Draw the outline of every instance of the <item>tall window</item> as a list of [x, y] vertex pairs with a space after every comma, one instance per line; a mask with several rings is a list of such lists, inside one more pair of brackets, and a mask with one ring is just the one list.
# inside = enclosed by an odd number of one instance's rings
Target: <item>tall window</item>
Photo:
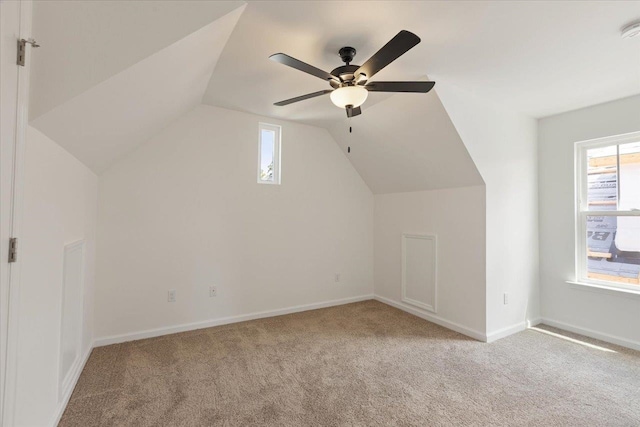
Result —
[[280, 159], [281, 137], [281, 127], [275, 125], [259, 123], [259, 142], [258, 165], [258, 175], [257, 179], [258, 183], [271, 184], [280, 184]]
[[626, 289], [640, 290], [640, 132], [576, 143], [577, 241], [576, 259], [577, 281], [597, 284]]

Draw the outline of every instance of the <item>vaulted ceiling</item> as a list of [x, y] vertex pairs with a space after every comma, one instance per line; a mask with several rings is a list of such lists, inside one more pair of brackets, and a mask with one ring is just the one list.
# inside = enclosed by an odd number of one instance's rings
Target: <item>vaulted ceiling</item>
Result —
[[[328, 125], [329, 131], [342, 150], [346, 153], [350, 147], [349, 159], [373, 192], [377, 194], [427, 190], [477, 185], [484, 183], [455, 127], [436, 93], [429, 93], [429, 96], [412, 95], [412, 96], [393, 95], [383, 102], [367, 108], [366, 113], [356, 117], [348, 123], [337, 121]], [[389, 111], [407, 110], [408, 114], [400, 114], [392, 120], [388, 119]]]
[[97, 173], [102, 172], [121, 157], [155, 134], [169, 123], [200, 104], [216, 63], [243, 9], [243, 5], [199, 29], [93, 86], [36, 118], [31, 124], [62, 146]]
[[177, 1], [51, 1], [34, 3], [34, 35], [42, 46], [33, 56], [30, 116], [34, 125], [99, 173], [198, 103], [202, 103], [325, 127], [343, 150], [352, 147], [351, 162], [374, 192], [409, 191], [477, 184], [482, 181], [438, 96], [437, 89], [426, 95], [372, 93], [363, 108], [363, 115], [350, 120], [324, 96], [284, 107], [272, 106], [276, 101], [328, 88], [327, 82], [268, 60], [269, 55], [281, 51], [328, 71], [341, 64], [336, 51], [345, 44], [357, 48], [356, 64], [362, 63], [403, 28], [418, 34], [423, 42], [376, 75], [379, 80], [431, 79], [445, 81], [491, 102], [536, 118], [640, 93], [640, 40], [620, 40], [619, 28], [640, 17], [640, 2], [455, 2], [365, 2]]
[[153, 54], [163, 49], [243, 5], [243, 1], [68, 1], [34, 1], [33, 20], [33, 36], [42, 46], [32, 58], [31, 81], [30, 119], [34, 119]]
[[[434, 79], [445, 78], [465, 90], [533, 117], [541, 117], [640, 93], [640, 43], [637, 39], [621, 40], [620, 27], [640, 18], [640, 2], [540, 1], [470, 1], [296, 2], [249, 2], [222, 55], [204, 99], [205, 103], [266, 115], [318, 124], [341, 117], [341, 113], [325, 97], [283, 107], [272, 106], [276, 101], [328, 88], [326, 82], [266, 59], [272, 53], [283, 52], [328, 71], [342, 64], [336, 53], [341, 46], [353, 46], [358, 50], [354, 63], [361, 64], [401, 29], [412, 31], [422, 39], [421, 43], [375, 76], [379, 80], [415, 79], [428, 75]], [[375, 93], [364, 108], [384, 99], [386, 95]]]

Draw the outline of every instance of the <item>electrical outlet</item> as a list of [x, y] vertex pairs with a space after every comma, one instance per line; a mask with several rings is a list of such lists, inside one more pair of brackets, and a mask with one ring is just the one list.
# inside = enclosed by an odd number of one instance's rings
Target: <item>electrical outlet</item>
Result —
[[217, 288], [214, 286], [210, 286], [209, 289], [209, 295], [210, 297], [214, 297], [217, 296]]
[[340, 275], [340, 273], [335, 273], [334, 276], [334, 282], [339, 283], [341, 278]]
[[176, 300], [176, 291], [174, 290], [169, 290], [168, 293], [168, 302], [175, 302]]
[[504, 305], [507, 305], [509, 301], [508, 297], [508, 293], [504, 293], [503, 296], [503, 301]]

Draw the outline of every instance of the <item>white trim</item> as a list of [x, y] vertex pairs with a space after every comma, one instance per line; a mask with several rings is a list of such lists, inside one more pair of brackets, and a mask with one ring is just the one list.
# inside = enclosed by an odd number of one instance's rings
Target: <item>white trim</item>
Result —
[[388, 298], [372, 294], [317, 303], [314, 303], [273, 310], [252, 313], [178, 325], [98, 338], [94, 342], [94, 347], [98, 347], [130, 341], [155, 337], [194, 330], [264, 318], [272, 317], [318, 309], [374, 299], [385, 304], [389, 305], [436, 324], [483, 342], [491, 342], [526, 329], [528, 325], [532, 326], [541, 322], [539, 318], [528, 322], [524, 321], [515, 325], [495, 331], [488, 335], [460, 324], [453, 322], [414, 306], [401, 302], [394, 301]]
[[[281, 185], [281, 152], [282, 130], [282, 126], [267, 123], [259, 122], [257, 166], [257, 181], [259, 184], [276, 185]], [[273, 161], [274, 165], [273, 170], [273, 181], [265, 181], [260, 178], [262, 170], [261, 164], [262, 144], [262, 130], [266, 130], [274, 132], [274, 146]]]
[[492, 332], [486, 334], [486, 342], [489, 343], [493, 342], [519, 332], [526, 330], [528, 323], [527, 321], [523, 321], [516, 324], [502, 328]]
[[640, 216], [640, 211], [630, 211], [620, 210], [618, 211], [583, 211], [579, 213], [585, 216], [620, 216], [627, 217]]
[[[72, 390], [75, 383], [72, 379], [74, 376], [74, 371], [80, 363], [81, 359], [81, 355], [82, 339], [84, 335], [84, 299], [85, 279], [85, 242], [84, 239], [65, 245], [64, 249], [63, 268], [63, 283], [61, 295], [60, 308], [60, 317], [58, 361], [58, 400], [60, 401]], [[65, 306], [65, 298], [68, 291], [66, 280], [66, 265], [68, 255], [79, 250], [81, 255], [80, 290], [81, 294], [78, 297], [81, 306], [80, 307], [76, 321], [80, 326], [78, 331], [76, 352], [77, 355], [66, 375], [63, 378], [63, 350]]]
[[579, 145], [591, 148], [596, 148], [619, 144], [623, 144], [627, 143], [636, 142], [640, 136], [640, 131], [636, 131], [628, 133], [610, 136], [606, 137], [596, 138], [588, 140], [579, 141], [574, 144]]
[[92, 351], [95, 346], [91, 344], [82, 357], [77, 359], [79, 363], [77, 363], [71, 371], [69, 388], [67, 388], [59, 401], [55, 417], [52, 424], [52, 427], [56, 427], [59, 423], [64, 412], [65, 411], [73, 391], [88, 360]]
[[301, 312], [374, 299], [373, 294], [359, 296], [308, 304], [273, 310], [264, 311], [203, 321], [152, 329], [130, 333], [98, 338], [94, 342], [94, 347], [98, 347], [130, 341], [155, 337], [171, 334], [240, 322]]
[[607, 294], [627, 298], [631, 297], [634, 298], [640, 298], [640, 290], [637, 285], [627, 285], [630, 287], [628, 288], [617, 285], [612, 287], [608, 282], [601, 282], [596, 280], [592, 280], [592, 283], [588, 283], [576, 281], [565, 281], [573, 289], [584, 291], [588, 291]]
[[563, 322], [543, 317], [541, 323], [550, 326], [596, 339], [618, 345], [640, 351], [640, 341], [636, 341], [600, 332], [590, 329], [580, 327]]
[[423, 311], [417, 308], [401, 302], [397, 302], [385, 297], [375, 295], [374, 299], [385, 304], [389, 305], [426, 320], [457, 332], [480, 341], [485, 342], [487, 336], [483, 333], [443, 318], [434, 314]]
[[575, 279], [569, 283], [588, 286], [592, 285], [603, 288], [629, 290], [634, 291], [635, 285], [593, 279], [588, 277], [587, 258], [587, 216], [640, 216], [640, 211], [617, 210], [613, 211], [590, 211], [588, 204], [588, 170], [587, 151], [590, 149], [613, 146], [640, 141], [640, 132], [632, 132], [625, 134], [574, 142], [574, 173], [575, 247], [574, 251], [575, 257]]
[[[430, 233], [402, 233], [401, 265], [402, 270], [401, 287], [401, 298], [402, 302], [406, 303], [431, 312], [433, 313], [437, 313], [438, 277], [437, 271], [438, 259], [437, 254], [438, 250], [437, 239], [437, 235]], [[406, 243], [407, 239], [416, 239], [433, 241], [434, 252], [433, 261], [433, 281], [434, 285], [433, 298], [433, 306], [407, 297], [406, 280]]]
[[543, 321], [544, 320], [540, 317], [537, 318], [534, 319], [526, 320], [527, 328], [530, 328], [538, 325], [542, 323]]

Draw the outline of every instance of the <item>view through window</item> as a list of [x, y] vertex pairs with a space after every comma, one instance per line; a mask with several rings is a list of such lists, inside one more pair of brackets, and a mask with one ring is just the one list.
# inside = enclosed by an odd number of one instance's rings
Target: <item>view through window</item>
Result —
[[[581, 190], [579, 218], [580, 227], [579, 254], [583, 259], [578, 261], [579, 275], [583, 279], [616, 284], [640, 286], [640, 134], [637, 139], [629, 142], [617, 142], [587, 144], [578, 151], [581, 166], [579, 180]], [[628, 141], [629, 137], [622, 140]]]
[[280, 184], [280, 127], [278, 126], [260, 123], [259, 148], [258, 183]]

